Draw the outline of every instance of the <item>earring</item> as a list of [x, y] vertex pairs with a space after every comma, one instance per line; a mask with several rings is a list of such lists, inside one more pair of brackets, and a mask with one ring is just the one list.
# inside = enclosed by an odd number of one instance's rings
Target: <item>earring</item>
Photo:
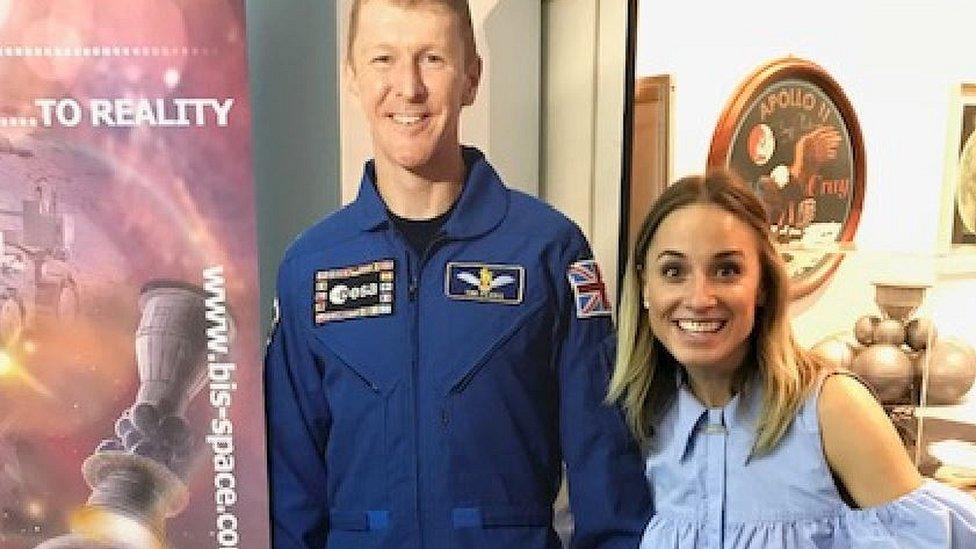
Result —
[[648, 300], [644, 300], [643, 303], [643, 305], [645, 309], [649, 309], [650, 307], [649, 301]]

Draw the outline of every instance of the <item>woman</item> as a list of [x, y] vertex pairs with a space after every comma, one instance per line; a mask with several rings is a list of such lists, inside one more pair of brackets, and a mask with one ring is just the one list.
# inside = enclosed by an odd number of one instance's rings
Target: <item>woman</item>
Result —
[[868, 390], [856, 378], [840, 374], [796, 344], [787, 319], [787, 276], [771, 241], [765, 211], [755, 195], [722, 172], [679, 180], [661, 195], [642, 225], [625, 278], [619, 316], [619, 344], [608, 400], [623, 405], [630, 428], [646, 450], [646, 469], [654, 504], [654, 516], [645, 531], [641, 547], [976, 547], [976, 504], [965, 494], [919, 477], [891, 424]]

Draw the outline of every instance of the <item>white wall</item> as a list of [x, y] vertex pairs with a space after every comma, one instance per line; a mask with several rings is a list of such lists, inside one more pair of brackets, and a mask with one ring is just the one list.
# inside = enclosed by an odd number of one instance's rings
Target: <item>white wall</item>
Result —
[[[461, 122], [461, 142], [481, 148], [509, 186], [534, 195], [538, 194], [539, 156], [541, 3], [522, 0], [471, 0], [470, 5], [478, 48], [484, 62], [483, 74], [475, 104], [463, 110]], [[357, 102], [350, 95], [340, 70], [341, 188], [342, 203], [346, 203], [354, 199], [358, 189], [364, 161], [372, 156], [369, 134]], [[348, 15], [352, 0], [341, 0], [336, 4], [339, 45], [337, 49], [337, 66], [342, 66], [347, 39]]]
[[[873, 294], [868, 281], [885, 275], [929, 279], [940, 283], [927, 302], [943, 333], [955, 333], [976, 344], [976, 330], [971, 329], [976, 302], [976, 286], [969, 280], [939, 278], [929, 253], [935, 252], [949, 112], [950, 87], [964, 81], [976, 81], [976, 57], [971, 43], [976, 19], [976, 3], [969, 0], [897, 1], [863, 0], [822, 0], [816, 4], [766, 0], [720, 3], [679, 2], [640, 0], [636, 75], [669, 73], [675, 76], [675, 176], [703, 172], [712, 133], [721, 111], [741, 80], [766, 60], [792, 54], [823, 66], [845, 90], [859, 118], [866, 151], [867, 182], [863, 213], [855, 241], [863, 255], [846, 260], [824, 290], [794, 308], [798, 335], [807, 344], [837, 330], [849, 330], [856, 315], [873, 311]], [[911, 255], [883, 255], [878, 250], [899, 250]]]

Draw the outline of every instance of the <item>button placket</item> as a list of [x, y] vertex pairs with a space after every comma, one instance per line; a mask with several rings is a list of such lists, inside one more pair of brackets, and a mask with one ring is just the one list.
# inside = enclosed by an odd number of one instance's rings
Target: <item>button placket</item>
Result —
[[706, 508], [708, 531], [709, 547], [722, 548], [724, 540], [724, 507], [726, 483], [727, 437], [727, 432], [722, 409], [708, 409], [707, 422], [703, 428], [707, 450], [706, 490], [707, 494]]

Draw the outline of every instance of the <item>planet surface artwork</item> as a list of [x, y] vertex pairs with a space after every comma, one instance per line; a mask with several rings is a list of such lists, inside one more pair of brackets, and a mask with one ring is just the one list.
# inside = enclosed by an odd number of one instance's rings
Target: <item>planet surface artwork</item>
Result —
[[776, 140], [772, 130], [768, 125], [760, 123], [754, 126], [750, 131], [748, 138], [748, 150], [751, 160], [757, 165], [765, 165], [772, 157], [775, 151], [776, 145]]
[[957, 183], [956, 204], [959, 217], [967, 233], [976, 234], [976, 131], [967, 140], [963, 148], [960, 159], [960, 170]]

